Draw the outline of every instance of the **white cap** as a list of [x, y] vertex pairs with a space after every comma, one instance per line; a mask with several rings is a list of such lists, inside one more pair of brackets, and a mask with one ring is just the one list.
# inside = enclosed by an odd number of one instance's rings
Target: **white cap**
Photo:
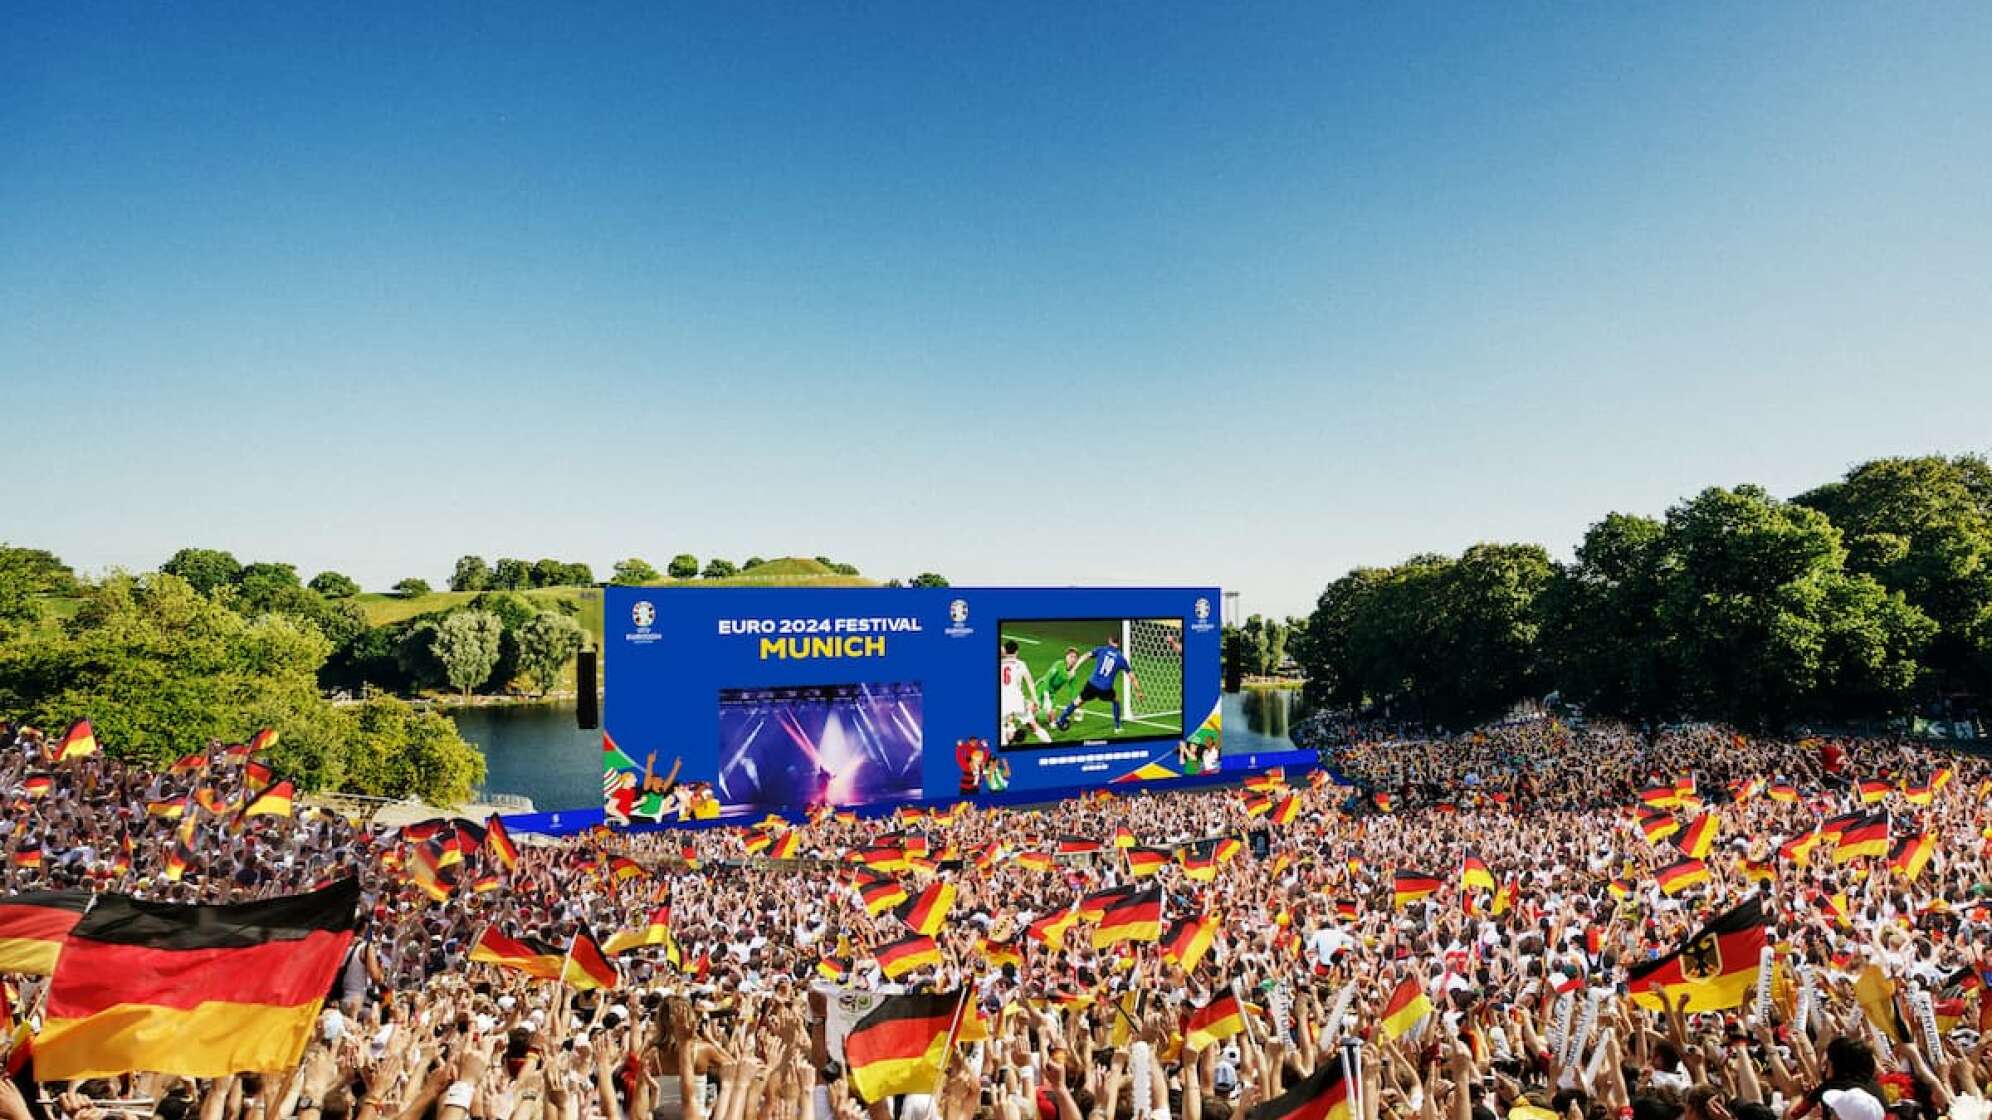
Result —
[[1823, 1102], [1837, 1120], [1884, 1120], [1885, 1111], [1881, 1103], [1874, 1095], [1859, 1087], [1846, 1089], [1828, 1090], [1822, 1094]]

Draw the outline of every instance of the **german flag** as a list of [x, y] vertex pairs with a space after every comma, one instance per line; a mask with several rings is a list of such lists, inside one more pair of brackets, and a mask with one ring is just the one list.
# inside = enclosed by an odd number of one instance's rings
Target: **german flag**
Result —
[[1272, 810], [1274, 803], [1270, 795], [1262, 793], [1247, 793], [1243, 800], [1243, 807], [1248, 816], [1254, 817], [1267, 816]]
[[1864, 780], [1858, 783], [1860, 802], [1865, 805], [1875, 804], [1884, 801], [1892, 790], [1891, 785], [1887, 782], [1879, 780]]
[[1461, 890], [1475, 889], [1493, 890], [1496, 884], [1494, 878], [1484, 862], [1474, 855], [1469, 854], [1464, 857], [1461, 872]]
[[205, 753], [195, 753], [181, 757], [170, 765], [168, 773], [175, 774], [197, 773], [205, 770], [208, 763]]
[[253, 755], [269, 749], [277, 745], [279, 738], [278, 733], [272, 729], [263, 728], [254, 733], [247, 745], [248, 753]]
[[1803, 864], [1807, 861], [1813, 849], [1822, 839], [1822, 835], [1818, 830], [1800, 834], [1782, 842], [1779, 848], [1779, 857]]
[[1242, 1032], [1245, 1026], [1245, 1011], [1238, 997], [1229, 990], [1215, 997], [1203, 1007], [1192, 1010], [1184, 1024], [1184, 1046], [1186, 1051], [1199, 1052]]
[[1110, 906], [1094, 930], [1093, 943], [1095, 949], [1102, 949], [1114, 944], [1131, 941], [1156, 942], [1161, 934], [1161, 893], [1158, 888], [1137, 892]]
[[1774, 882], [1777, 875], [1775, 859], [1757, 860], [1745, 857], [1741, 865], [1741, 871], [1744, 877], [1753, 882], [1763, 883]]
[[867, 1103], [875, 1104], [896, 1095], [937, 1092], [942, 1068], [961, 1015], [965, 996], [960, 992], [886, 996], [850, 1029], [844, 1040], [845, 1064], [853, 1090]]
[[1931, 858], [1935, 847], [1934, 837], [1929, 832], [1921, 832], [1910, 836], [1903, 837], [1896, 842], [1888, 858], [1888, 866], [1912, 883], [1918, 877]]
[[940, 965], [942, 957], [938, 946], [932, 937], [920, 933], [877, 947], [873, 952], [874, 959], [889, 978], [896, 980], [918, 968]]
[[972, 860], [974, 867], [979, 871], [987, 871], [994, 867], [1003, 854], [1003, 846], [998, 842], [991, 841], [978, 849]]
[[258, 816], [290, 817], [293, 813], [293, 783], [287, 779], [263, 791], [244, 807], [241, 814], [242, 819]]
[[1021, 949], [1015, 941], [999, 941], [983, 938], [979, 945], [985, 958], [993, 969], [999, 969], [1005, 965], [1021, 969], [1023, 965], [1023, 957]]
[[84, 757], [98, 753], [98, 745], [90, 720], [84, 719], [73, 723], [57, 744], [53, 752], [53, 760], [58, 762]]
[[1102, 845], [1099, 841], [1077, 836], [1066, 835], [1059, 838], [1057, 848], [1058, 853], [1067, 855], [1088, 854], [1101, 850]]
[[770, 833], [756, 829], [746, 834], [743, 840], [745, 850], [750, 854], [760, 854], [768, 850], [773, 845], [773, 837]]
[[1376, 806], [1381, 812], [1388, 813], [1393, 812], [1393, 797], [1388, 791], [1379, 791], [1372, 796]]
[[32, 846], [26, 846], [19, 848], [12, 853], [10, 861], [14, 867], [27, 869], [40, 868], [44, 861], [43, 851], [37, 842]]
[[1268, 793], [1283, 787], [1284, 783], [1284, 770], [1276, 768], [1259, 774], [1245, 776], [1242, 783], [1245, 788], [1249, 790]]
[[860, 894], [864, 907], [870, 915], [877, 916], [889, 911], [907, 900], [907, 893], [897, 880], [890, 879], [880, 879], [860, 887]]
[[1491, 910], [1492, 914], [1496, 916], [1502, 915], [1514, 906], [1519, 897], [1519, 884], [1517, 880], [1509, 877], [1496, 892], [1492, 901]]
[[1134, 847], [1126, 850], [1126, 857], [1130, 873], [1136, 877], [1146, 877], [1157, 873], [1172, 861], [1170, 853], [1163, 849], [1148, 847]]
[[637, 878], [647, 877], [649, 873], [640, 863], [627, 857], [617, 856], [611, 859], [609, 865], [614, 878], [618, 881], [626, 881]]
[[1359, 905], [1355, 900], [1341, 899], [1334, 904], [1337, 917], [1342, 921], [1351, 922], [1358, 920], [1360, 913]]
[[1631, 966], [1627, 974], [1627, 990], [1637, 1004], [1652, 1010], [1663, 1010], [1687, 996], [1687, 1013], [1723, 1010], [1740, 1006], [1749, 996], [1759, 977], [1761, 952], [1767, 943], [1766, 926], [1759, 898], [1754, 895], [1738, 907], [1718, 917], [1675, 950], [1659, 958]]
[[169, 820], [179, 820], [187, 810], [188, 799], [184, 797], [147, 801], [146, 809], [148, 816]]
[[1297, 794], [1288, 794], [1275, 805], [1269, 818], [1272, 823], [1283, 826], [1290, 825], [1297, 819], [1300, 807]]
[[1702, 813], [1691, 822], [1674, 839], [1675, 847], [1687, 858], [1699, 860], [1706, 859], [1712, 849], [1718, 830], [1718, 825], [1715, 816], [1710, 813]]
[[818, 975], [825, 980], [834, 983], [840, 983], [849, 978], [852, 966], [850, 959], [838, 957], [824, 957], [819, 959], [816, 968]]
[[558, 950], [530, 938], [513, 938], [502, 933], [494, 927], [486, 927], [473, 944], [467, 959], [473, 962], [493, 964], [539, 979], [556, 980], [562, 976], [563, 956]]
[[1408, 1034], [1433, 1011], [1433, 1006], [1427, 997], [1420, 981], [1415, 977], [1409, 977], [1399, 984], [1388, 1001], [1381, 1015], [1381, 1024], [1391, 1039], [1399, 1039]]
[[231, 905], [185, 906], [104, 893], [71, 930], [53, 975], [35, 1058], [37, 1080], [75, 1080], [145, 1070], [194, 1078], [219, 1078], [239, 1072], [290, 1068], [299, 1061], [333, 978], [352, 941], [360, 890], [357, 878], [348, 878], [314, 893]]
[[1393, 874], [1393, 905], [1400, 908], [1437, 892], [1441, 885], [1440, 878], [1424, 872], [1412, 870], [1395, 870]]
[[168, 849], [163, 862], [163, 875], [168, 881], [177, 882], [182, 880], [187, 870], [194, 861], [194, 854], [191, 848], [184, 840], [176, 838]]
[[518, 863], [519, 853], [500, 817], [494, 813], [487, 818], [485, 829], [486, 843], [499, 862], [508, 870], [516, 867]]
[[1055, 863], [1049, 854], [1038, 851], [1026, 851], [1018, 853], [1015, 861], [1019, 866], [1028, 870], [1040, 872], [1051, 870]]
[[1885, 813], [1867, 817], [1848, 825], [1840, 832], [1834, 854], [1835, 863], [1843, 864], [1862, 857], [1884, 858], [1889, 854], [1889, 820]]
[[1951, 767], [1945, 766], [1937, 769], [1932, 775], [1929, 784], [1933, 791], [1940, 792], [1955, 778], [1955, 770]]
[[1225, 837], [1217, 842], [1213, 851], [1213, 856], [1219, 864], [1230, 862], [1245, 850], [1244, 842], [1236, 837]]
[[1055, 951], [1063, 949], [1065, 935], [1078, 920], [1077, 906], [1046, 914], [1032, 921], [1027, 928], [1027, 936], [1039, 941]]
[[1639, 825], [1648, 842], [1658, 844], [1679, 830], [1680, 826], [1678, 819], [1671, 814], [1662, 812], [1648, 812], [1642, 811], [1639, 816]]
[[1112, 907], [1135, 894], [1138, 888], [1128, 885], [1100, 890], [1082, 897], [1077, 904], [1079, 920], [1090, 922], [1099, 922]]
[[956, 898], [957, 888], [951, 883], [937, 881], [928, 885], [918, 896], [907, 901], [897, 912], [901, 920], [916, 933], [932, 936], [943, 927]]
[[1213, 916], [1205, 915], [1199, 918], [1178, 920], [1161, 940], [1161, 947], [1164, 960], [1188, 972], [1193, 972], [1214, 943], [1219, 922]]
[[691, 844], [683, 844], [680, 849], [680, 858], [689, 870], [697, 870], [702, 866], [699, 858], [697, 848]]
[[271, 768], [261, 763], [251, 761], [244, 766], [243, 779], [246, 788], [260, 790], [269, 784], [274, 776]]
[[577, 932], [570, 941], [567, 952], [563, 960], [560, 980], [579, 990], [603, 989], [612, 991], [620, 986], [619, 971], [590, 933], [584, 929]]
[[1643, 790], [1639, 796], [1640, 801], [1649, 806], [1663, 809], [1676, 807], [1680, 802], [1680, 796], [1673, 786], [1658, 786]]
[[1772, 801], [1785, 804], [1796, 803], [1801, 796], [1795, 785], [1787, 782], [1772, 783], [1767, 793]]
[[1860, 823], [1867, 819], [1866, 814], [1859, 812], [1851, 812], [1828, 818], [1819, 825], [1818, 832], [1821, 838], [1830, 842], [1837, 846], [1840, 836], [1847, 828]]
[[197, 788], [194, 794], [195, 801], [204, 809], [215, 816], [222, 816], [229, 812], [233, 802], [222, 797], [216, 789], [206, 786]]
[[1214, 854], [1197, 852], [1190, 849], [1184, 849], [1179, 853], [1185, 876], [1195, 882], [1213, 882], [1217, 876], [1218, 862]]
[[0, 900], [0, 973], [50, 975], [54, 972], [64, 940], [89, 907], [92, 895], [86, 892], [52, 891], [15, 894]]
[[474, 894], [491, 893], [501, 889], [503, 884], [500, 876], [495, 873], [488, 873], [479, 876], [472, 881], [471, 889]]
[[1630, 897], [1633, 892], [1634, 886], [1630, 880], [1622, 877], [1618, 877], [1608, 881], [1607, 890], [1616, 898], [1622, 900]]
[[605, 955], [614, 956], [639, 948], [664, 947], [665, 959], [675, 966], [682, 965], [682, 956], [673, 936], [669, 906], [660, 906], [651, 911], [644, 926], [638, 929], [617, 931], [602, 947]]
[[1927, 782], [1919, 784], [1911, 784], [1905, 780], [1902, 786], [1903, 797], [1912, 805], [1919, 806], [1929, 806], [1934, 802], [1935, 791], [1933, 785]]
[[906, 870], [906, 853], [902, 846], [894, 845], [875, 844], [859, 853], [860, 861], [873, 870], [883, 872], [893, 872]]
[[1254, 1107], [1246, 1116], [1246, 1120], [1347, 1120], [1350, 1114], [1348, 1088], [1344, 1081], [1341, 1061], [1332, 1059], [1322, 1061], [1313, 1073], [1281, 1094]]
[[1126, 825], [1116, 826], [1112, 838], [1112, 847], [1119, 849], [1129, 849], [1137, 846], [1138, 841], [1132, 831]]
[[773, 842], [767, 853], [768, 858], [778, 860], [788, 860], [796, 858], [799, 851], [800, 837], [798, 832], [792, 829], [784, 832]]
[[1710, 873], [1707, 866], [1703, 861], [1692, 859], [1682, 859], [1657, 871], [1655, 877], [1662, 891], [1671, 897], [1693, 886], [1707, 881]]
[[52, 775], [45, 773], [29, 774], [22, 783], [22, 789], [28, 798], [38, 800], [48, 795], [53, 788], [54, 782]]

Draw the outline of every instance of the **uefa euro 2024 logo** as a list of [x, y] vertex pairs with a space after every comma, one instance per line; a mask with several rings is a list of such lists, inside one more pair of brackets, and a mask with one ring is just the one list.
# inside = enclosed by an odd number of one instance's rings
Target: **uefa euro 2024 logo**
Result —
[[643, 600], [635, 603], [632, 609], [632, 621], [640, 629], [646, 630], [654, 623], [656, 616], [654, 605], [649, 601]]
[[969, 610], [966, 600], [957, 598], [950, 603], [949, 611], [951, 621], [958, 626], [967, 622]]
[[1208, 622], [1211, 608], [1207, 598], [1200, 597], [1195, 601], [1194, 608], [1197, 622]]

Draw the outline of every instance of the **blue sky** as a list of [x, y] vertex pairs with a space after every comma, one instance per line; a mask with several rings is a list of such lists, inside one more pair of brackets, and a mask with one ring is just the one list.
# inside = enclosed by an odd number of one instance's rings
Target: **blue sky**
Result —
[[8, 4], [0, 17], [0, 406], [9, 419], [0, 538], [52, 548], [83, 567], [150, 566], [187, 542], [348, 572], [376, 588], [413, 573], [439, 581], [459, 552], [580, 558], [824, 553], [884, 576], [932, 568], [970, 583], [1214, 582], [1242, 591], [1246, 609], [1299, 612], [1347, 567], [1494, 539], [1539, 539], [1560, 554], [1605, 510], [1655, 512], [1702, 485], [1755, 481], [1791, 494], [1876, 454], [1992, 450], [1992, 6], [1963, 4], [1231, 5], [1198, 4], [352, 5]]

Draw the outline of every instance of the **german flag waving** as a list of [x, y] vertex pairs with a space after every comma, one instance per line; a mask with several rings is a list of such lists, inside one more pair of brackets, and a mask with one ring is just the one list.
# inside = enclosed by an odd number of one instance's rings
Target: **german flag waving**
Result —
[[1627, 991], [1638, 1005], [1657, 1011], [1687, 995], [1687, 1013], [1717, 1011], [1740, 1006], [1750, 995], [1759, 977], [1761, 952], [1767, 943], [1766, 924], [1759, 898], [1753, 896], [1734, 909], [1718, 917], [1674, 951], [1653, 960], [1632, 966], [1627, 973]]
[[878, 947], [873, 953], [874, 959], [888, 978], [896, 980], [918, 968], [939, 965], [942, 959], [939, 947], [931, 936], [915, 934]]
[[1402, 1038], [1433, 1012], [1434, 1008], [1417, 977], [1410, 977], [1399, 984], [1388, 1001], [1381, 1015], [1381, 1024], [1392, 1040]]
[[1066, 933], [1078, 920], [1078, 909], [1074, 907], [1048, 913], [1032, 921], [1027, 928], [1027, 936], [1045, 944], [1054, 951], [1062, 950]]
[[231, 905], [187, 906], [103, 894], [72, 928], [51, 980], [44, 1027], [37, 1039], [35, 1056], [37, 1080], [75, 1080], [141, 1070], [212, 1079], [240, 1072], [290, 1068], [298, 1062], [334, 976], [352, 941], [360, 889], [354, 877], [313, 893]]
[[488, 817], [485, 828], [485, 836], [486, 844], [500, 863], [508, 870], [516, 868], [519, 858], [519, 853], [500, 817], [494, 813]]
[[905, 890], [896, 879], [879, 879], [860, 887], [859, 893], [864, 906], [870, 916], [878, 916], [905, 902], [908, 896]]
[[937, 1092], [944, 1060], [964, 1007], [964, 992], [888, 995], [852, 1026], [844, 1041], [845, 1063], [853, 1089], [866, 1103], [877, 1103], [895, 1095]]
[[936, 881], [923, 890], [919, 896], [905, 903], [897, 912], [902, 921], [916, 933], [931, 936], [939, 932], [946, 920], [955, 900], [957, 889], [952, 883]]
[[1128, 941], [1155, 942], [1161, 936], [1161, 893], [1158, 888], [1133, 893], [1108, 907], [1094, 931], [1093, 944], [1095, 949], [1102, 949], [1115, 944]]
[[1279, 1095], [1254, 1107], [1247, 1115], [1246, 1120], [1347, 1120], [1350, 1114], [1348, 1085], [1344, 1081], [1342, 1065], [1338, 1059], [1321, 1061], [1314, 1073]]
[[1163, 849], [1151, 847], [1133, 847], [1126, 849], [1126, 857], [1130, 874], [1136, 877], [1144, 877], [1155, 874], [1173, 861], [1169, 852]]
[[1839, 835], [1834, 854], [1835, 863], [1846, 863], [1861, 857], [1886, 857], [1889, 852], [1889, 817], [1884, 813], [1868, 816], [1845, 826]]
[[1904, 837], [1896, 842], [1888, 860], [1889, 867], [1900, 874], [1907, 880], [1913, 882], [1920, 874], [1931, 858], [1935, 845], [1934, 837], [1929, 832], [1921, 832], [1914, 835]]
[[1245, 1026], [1244, 1010], [1241, 1002], [1233, 992], [1227, 991], [1212, 999], [1208, 1004], [1191, 1012], [1184, 1026], [1184, 1045], [1187, 1050], [1198, 1052], [1242, 1032]]
[[486, 963], [513, 970], [535, 978], [552, 980], [561, 978], [563, 955], [555, 949], [528, 938], [513, 938], [500, 932], [494, 927], [487, 927], [472, 946], [468, 959], [473, 962]]
[[561, 979], [572, 987], [582, 990], [595, 989], [613, 990], [620, 986], [620, 973], [591, 934], [584, 929], [576, 932], [570, 943], [562, 964]]
[[1494, 890], [1495, 882], [1486, 864], [1476, 856], [1469, 854], [1463, 858], [1461, 873], [1461, 890], [1473, 889]]
[[1188, 972], [1193, 972], [1213, 944], [1219, 923], [1215, 917], [1207, 915], [1197, 918], [1180, 920], [1174, 923], [1161, 943], [1164, 960]]
[[9, 973], [47, 976], [54, 972], [64, 940], [89, 907], [92, 896], [89, 892], [55, 891], [16, 894], [0, 900], [0, 973]]
[[1675, 847], [1688, 859], [1705, 860], [1711, 852], [1718, 830], [1716, 818], [1713, 814], [1705, 812], [1697, 817], [1674, 837]]
[[1710, 874], [1705, 862], [1693, 859], [1682, 859], [1656, 872], [1656, 880], [1664, 893], [1670, 896], [1678, 894], [1693, 886], [1707, 881]]
[[1441, 884], [1440, 879], [1428, 873], [1410, 870], [1398, 870], [1393, 872], [1393, 901], [1395, 906], [1401, 908], [1412, 902], [1426, 897], [1436, 892]]
[[98, 745], [90, 720], [84, 719], [76, 722], [68, 729], [53, 751], [53, 759], [58, 762], [93, 755], [98, 752]]

